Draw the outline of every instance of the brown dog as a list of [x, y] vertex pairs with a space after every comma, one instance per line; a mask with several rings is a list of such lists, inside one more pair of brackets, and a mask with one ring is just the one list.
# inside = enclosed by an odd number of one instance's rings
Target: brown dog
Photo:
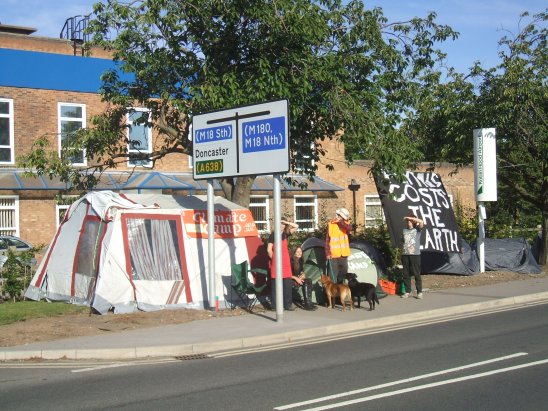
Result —
[[351, 291], [347, 285], [343, 284], [337, 284], [333, 283], [329, 277], [325, 275], [321, 275], [320, 281], [324, 287], [328, 303], [328, 307], [334, 308], [334, 300], [336, 297], [340, 297], [342, 307], [342, 311], [346, 311], [346, 298], [350, 303], [350, 310], [353, 310], [353, 304], [352, 300]]

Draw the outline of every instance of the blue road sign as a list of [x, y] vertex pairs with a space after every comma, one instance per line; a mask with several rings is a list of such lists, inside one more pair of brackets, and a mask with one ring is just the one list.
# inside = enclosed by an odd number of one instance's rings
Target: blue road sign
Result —
[[194, 144], [207, 143], [211, 143], [219, 141], [231, 139], [233, 134], [231, 125], [224, 125], [222, 126], [214, 127], [196, 130], [195, 129], [194, 136]]
[[242, 123], [243, 138], [242, 141], [242, 149], [243, 153], [258, 152], [272, 150], [284, 149], [286, 145], [286, 132], [285, 127], [286, 121], [286, 117], [276, 117]]

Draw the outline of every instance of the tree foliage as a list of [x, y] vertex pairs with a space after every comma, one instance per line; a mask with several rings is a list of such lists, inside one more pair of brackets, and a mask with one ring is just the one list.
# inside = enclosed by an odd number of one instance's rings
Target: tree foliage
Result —
[[[93, 169], [99, 171], [126, 163], [128, 156], [124, 117], [129, 107], [145, 107], [151, 110], [150, 124], [154, 127], [159, 137], [151, 154], [135, 153], [132, 158], [150, 158], [153, 162], [173, 153], [192, 154], [192, 142], [188, 137], [192, 116], [199, 113], [280, 99], [289, 100], [292, 169], [309, 176], [315, 175], [318, 162], [325, 152], [321, 143], [327, 138], [340, 138], [345, 145], [347, 162], [357, 158], [373, 159], [376, 168], [402, 174], [409, 164], [419, 159], [413, 143], [399, 132], [397, 126], [415, 103], [415, 94], [438, 83], [437, 63], [445, 56], [435, 47], [438, 43], [458, 36], [451, 28], [435, 23], [436, 13], [403, 22], [388, 22], [379, 8], [367, 10], [363, 1], [317, 0], [195, 0], [185, 1], [163, 0], [138, 0], [125, 2], [109, 0], [95, 5], [89, 30], [94, 44], [110, 51], [125, 72], [134, 75], [129, 79], [114, 71], [103, 74], [102, 98], [109, 105], [103, 114], [94, 118], [89, 129], [74, 136], [70, 144], [73, 149], [85, 149], [89, 158], [94, 159]], [[40, 146], [22, 162], [39, 173], [53, 173], [78, 186], [83, 181], [66, 160], [46, 159], [44, 147]], [[254, 176], [221, 180], [227, 198], [244, 205], [248, 203], [250, 189]]]
[[0, 278], [4, 278], [3, 286], [0, 290], [14, 300], [20, 299], [26, 287], [29, 283], [31, 278], [31, 270], [30, 272], [31, 260], [33, 260], [35, 249], [17, 253], [8, 248], [7, 253], [7, 257], [3, 265], [0, 270]]
[[547, 44], [546, 11], [531, 17], [525, 12], [520, 21], [526, 23], [516, 36], [505, 35], [499, 42], [499, 55], [501, 63], [493, 68], [484, 69], [477, 62], [467, 76], [452, 72], [449, 80], [426, 93], [421, 94], [416, 113], [405, 121], [405, 131], [409, 138], [416, 138], [428, 161], [450, 161], [460, 165], [473, 163], [473, 148], [472, 131], [477, 128], [496, 127], [497, 146], [498, 203], [489, 205], [494, 215], [511, 216], [513, 225], [518, 225], [525, 216], [533, 214], [535, 218], [529, 219], [529, 223], [541, 223], [544, 243], [540, 259], [542, 264], [546, 264], [548, 213], [548, 167], [546, 163], [548, 148], [547, 111], [548, 92], [547, 85]]

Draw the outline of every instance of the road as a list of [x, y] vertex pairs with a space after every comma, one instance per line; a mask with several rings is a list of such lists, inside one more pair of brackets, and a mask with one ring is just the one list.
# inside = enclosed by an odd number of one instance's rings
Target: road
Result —
[[105, 409], [132, 410], [293, 410], [362, 409], [385, 410], [403, 409], [416, 410], [546, 410], [548, 371], [548, 304], [451, 321], [358, 337], [334, 339], [328, 342], [294, 345], [284, 349], [266, 349], [246, 354], [226, 355], [210, 358], [193, 358], [107, 363], [0, 364], [0, 395], [2, 409], [11, 410], [82, 410]]

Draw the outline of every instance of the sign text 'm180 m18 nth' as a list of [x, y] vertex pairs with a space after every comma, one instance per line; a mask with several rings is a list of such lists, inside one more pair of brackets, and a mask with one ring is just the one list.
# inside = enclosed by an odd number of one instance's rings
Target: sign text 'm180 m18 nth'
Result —
[[280, 100], [254, 105], [240, 107], [193, 116], [193, 142], [194, 180], [204, 179], [250, 175], [285, 173], [289, 171], [289, 133], [288, 100]]

